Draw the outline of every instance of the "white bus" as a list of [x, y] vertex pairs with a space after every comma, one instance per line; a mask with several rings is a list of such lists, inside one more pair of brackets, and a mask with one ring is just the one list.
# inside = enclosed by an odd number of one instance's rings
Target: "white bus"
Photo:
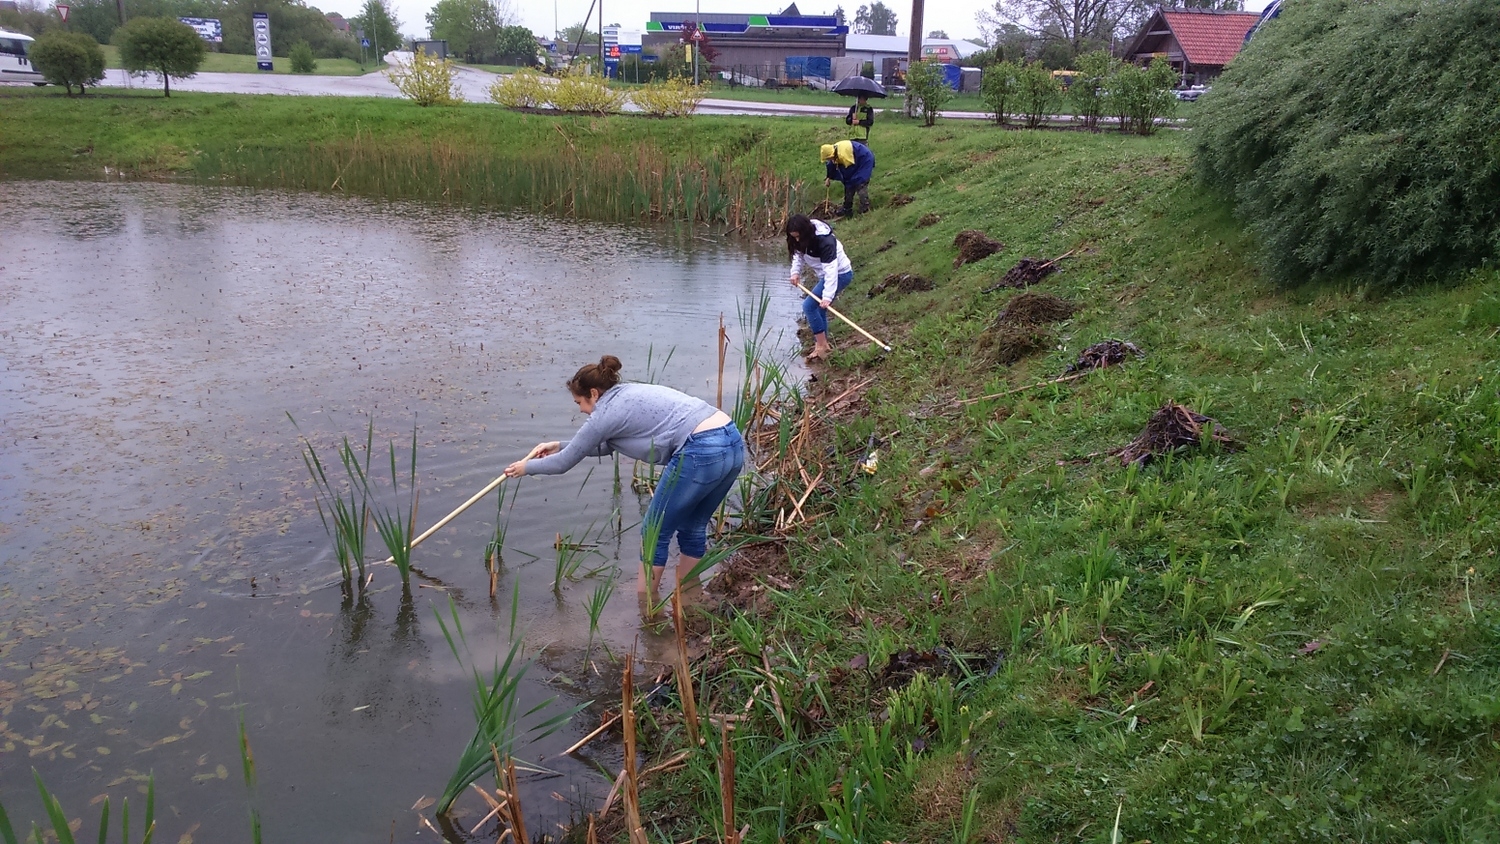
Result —
[[29, 59], [29, 53], [33, 38], [23, 34], [0, 29], [0, 83], [21, 82], [28, 82], [38, 85], [46, 84], [44, 78], [32, 66]]

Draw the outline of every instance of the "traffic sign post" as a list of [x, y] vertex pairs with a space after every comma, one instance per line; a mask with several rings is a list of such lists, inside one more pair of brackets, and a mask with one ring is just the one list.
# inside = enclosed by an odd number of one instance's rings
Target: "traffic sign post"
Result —
[[70, 8], [69, 4], [56, 4], [55, 7], [61, 19], [62, 23], [66, 24], [68, 20]]

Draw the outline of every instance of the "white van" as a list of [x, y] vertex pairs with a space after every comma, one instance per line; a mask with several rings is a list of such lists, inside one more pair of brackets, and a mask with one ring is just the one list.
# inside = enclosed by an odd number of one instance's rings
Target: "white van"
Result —
[[30, 65], [29, 52], [34, 39], [27, 35], [0, 29], [0, 82], [29, 82], [39, 86], [46, 84], [45, 79]]

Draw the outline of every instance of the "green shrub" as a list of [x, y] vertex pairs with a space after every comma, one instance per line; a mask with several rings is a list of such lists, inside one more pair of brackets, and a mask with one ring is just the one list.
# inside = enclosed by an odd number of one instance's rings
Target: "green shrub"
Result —
[[980, 96], [989, 113], [994, 116], [996, 123], [1003, 125], [1008, 122], [1008, 109], [1014, 108], [1017, 99], [1019, 66], [1011, 62], [1003, 61], [990, 65], [984, 69], [981, 85]]
[[422, 50], [414, 50], [408, 64], [393, 66], [385, 73], [404, 96], [424, 107], [435, 105], [453, 105], [464, 101], [456, 89], [454, 79], [454, 64], [451, 60], [434, 56]]
[[1058, 81], [1044, 65], [1039, 62], [1030, 62], [1020, 67], [1016, 74], [1016, 96], [1017, 106], [1024, 116], [1027, 128], [1036, 128], [1045, 120], [1058, 102], [1062, 94], [1061, 86]]
[[1500, 62], [1500, 17], [1492, 0], [1391, 0], [1377, 4], [1309, 0], [1287, 7], [1280, 18], [1265, 26], [1204, 98], [1194, 123], [1197, 168], [1203, 180], [1234, 198], [1237, 212], [1260, 241], [1263, 268], [1283, 284], [1358, 273], [1390, 285], [1439, 276], [1494, 260], [1500, 247]]
[[915, 109], [922, 114], [926, 126], [934, 125], [936, 117], [944, 105], [952, 99], [954, 92], [946, 81], [943, 65], [931, 62], [917, 62], [910, 67], [907, 74], [907, 95]]
[[304, 41], [300, 41], [293, 45], [289, 52], [289, 57], [292, 73], [311, 74], [316, 70], [317, 64], [311, 45]]
[[1165, 58], [1157, 57], [1147, 69], [1131, 64], [1124, 65], [1107, 78], [1105, 85], [1108, 104], [1119, 117], [1121, 131], [1149, 135], [1155, 131], [1159, 120], [1174, 113], [1177, 100], [1173, 90], [1179, 80], [1177, 73]]
[[528, 68], [523, 68], [507, 76], [503, 76], [491, 84], [488, 92], [492, 101], [508, 108], [537, 108], [546, 103], [549, 94], [548, 90], [549, 84], [540, 73]]
[[82, 94], [85, 86], [94, 84], [102, 80], [105, 74], [105, 58], [99, 45], [90, 35], [53, 30], [41, 35], [33, 44], [30, 53], [30, 59], [34, 67], [49, 83], [65, 86], [70, 97], [75, 84]]

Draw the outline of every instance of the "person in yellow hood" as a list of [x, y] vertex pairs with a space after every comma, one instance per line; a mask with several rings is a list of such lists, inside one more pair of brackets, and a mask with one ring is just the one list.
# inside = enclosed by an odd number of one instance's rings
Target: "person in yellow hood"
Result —
[[860, 201], [859, 211], [866, 214], [871, 208], [868, 192], [868, 185], [873, 175], [875, 156], [866, 144], [853, 140], [843, 140], [833, 144], [823, 144], [820, 152], [827, 171], [825, 185], [836, 179], [844, 185], [845, 193], [841, 216], [852, 216], [854, 212], [854, 199], [857, 194]]

